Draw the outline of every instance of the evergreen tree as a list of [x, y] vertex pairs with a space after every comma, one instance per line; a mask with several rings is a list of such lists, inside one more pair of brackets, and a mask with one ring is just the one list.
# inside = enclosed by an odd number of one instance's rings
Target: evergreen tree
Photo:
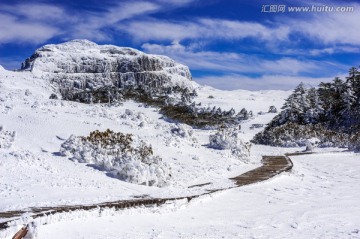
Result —
[[286, 121], [288, 120], [292, 122], [305, 123], [305, 113], [309, 110], [310, 106], [310, 104], [307, 95], [307, 89], [306, 89], [304, 84], [300, 83], [294, 90], [292, 94], [287, 98], [282, 108], [284, 112], [283, 111], [282, 117], [282, 121]]
[[305, 123], [315, 124], [319, 122], [322, 115], [324, 111], [322, 105], [322, 103], [319, 97], [319, 94], [316, 88], [313, 87], [309, 89], [307, 95], [307, 100], [309, 104], [309, 108], [306, 110], [305, 115]]
[[236, 118], [238, 118], [240, 120], [247, 120], [249, 119], [249, 115], [248, 111], [244, 108], [243, 107], [237, 115]]
[[350, 76], [346, 77], [347, 81], [351, 86], [354, 92], [356, 97], [360, 98], [360, 73], [358, 69], [359, 68], [353, 67], [349, 69], [349, 75]]

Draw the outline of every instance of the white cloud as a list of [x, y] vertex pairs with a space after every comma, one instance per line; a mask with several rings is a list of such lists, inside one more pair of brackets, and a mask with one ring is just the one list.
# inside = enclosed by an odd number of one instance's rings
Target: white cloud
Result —
[[152, 20], [132, 21], [125, 25], [118, 26], [119, 30], [126, 32], [136, 39], [141, 41], [152, 40], [174, 40], [179, 41], [187, 39], [214, 39], [237, 40], [250, 37], [261, 40], [273, 41], [276, 40], [285, 40], [290, 32], [289, 28], [286, 26], [274, 26], [270, 27], [256, 22], [245, 22], [220, 19], [215, 19], [201, 18], [191, 22], [187, 21], [167, 21], [151, 19]]
[[96, 17], [90, 17], [86, 20], [90, 20], [90, 23], [93, 24], [101, 26], [111, 25], [123, 20], [135, 17], [135, 16], [142, 15], [159, 10], [161, 8], [160, 5], [154, 3], [143, 1], [134, 1], [132, 2], [128, 2], [122, 3], [120, 2], [116, 7], [110, 8], [109, 8], [107, 12], [106, 12], [100, 16]]
[[354, 6], [354, 12], [326, 12], [309, 13], [307, 18], [297, 19], [283, 18], [285, 19], [280, 20], [282, 25], [286, 25], [292, 28], [292, 33], [299, 33], [325, 45], [349, 44], [352, 45], [360, 46], [360, 23], [359, 19], [360, 9], [360, 4], [351, 3], [343, 4], [336, 3], [326, 4], [327, 5], [336, 7], [339, 6]]
[[328, 63], [322, 63], [311, 61], [302, 61], [287, 57], [274, 60], [269, 60], [261, 59], [255, 55], [250, 55], [228, 52], [200, 51], [194, 51], [176, 42], [171, 45], [167, 45], [151, 44], [147, 43], [142, 45], [142, 47], [146, 52], [156, 54], [161, 54], [169, 56], [182, 63], [189, 66], [193, 70], [201, 70], [216, 71], [240, 73], [282, 74], [295, 75], [304, 72], [311, 72], [316, 71], [321, 68], [321, 66]]
[[113, 26], [124, 20], [132, 18], [137, 16], [147, 14], [159, 10], [160, 6], [154, 3], [147, 2], [141, 1], [135, 1], [133, 2], [127, 2], [118, 4], [116, 7], [110, 8], [106, 11], [104, 13], [95, 15], [91, 14], [86, 15], [79, 19], [77, 23], [71, 27], [69, 29], [67, 36], [68, 39], [75, 38], [84, 38], [92, 40], [107, 41], [112, 39], [112, 35], [107, 33], [102, 29]]
[[313, 86], [317, 86], [320, 82], [324, 82], [331, 81], [334, 77], [325, 77], [321, 78], [309, 77], [305, 77], [285, 75], [264, 75], [260, 77], [253, 78], [242, 75], [236, 74], [228, 74], [230, 75], [218, 76], [210, 76], [194, 78], [195, 81], [201, 84], [209, 85], [215, 88], [226, 90], [242, 89], [247, 90], [291, 90], [295, 88], [300, 82]]
[[47, 21], [51, 20], [64, 21], [66, 18], [67, 22], [70, 16], [66, 14], [64, 9], [60, 7], [51, 5], [35, 3], [32, 4], [28, 3], [21, 3], [23, 4], [9, 5], [0, 5], [1, 9], [0, 10], [8, 13], [8, 14], [20, 16], [25, 17], [26, 19], [34, 21], [35, 20], [47, 20]]
[[[346, 46], [360, 46], [360, 27], [359, 14], [360, 4], [354, 4], [355, 11], [344, 13], [306, 13], [308, 16], [300, 18], [290, 18], [288, 15], [279, 17], [272, 21], [266, 23], [219, 19], [199, 18], [189, 21], [174, 21], [154, 19], [137, 20], [133, 20], [118, 26], [118, 30], [128, 33], [134, 39], [140, 41], [163, 41], [204, 40], [220, 40], [231, 41], [249, 38], [266, 43], [262, 46], [270, 48], [275, 46], [275, 49], [281, 47], [285, 42], [286, 47], [296, 49], [301, 47], [301, 41], [297, 42], [292, 39], [297, 38], [304, 38], [310, 40], [316, 45], [318, 44], [327, 49], [321, 53], [331, 54], [330, 48], [337, 48], [337, 52], [341, 51]], [[309, 54], [317, 54], [315, 51]]]
[[62, 32], [59, 28], [45, 24], [36, 22], [22, 21], [16, 17], [6, 14], [0, 13], [0, 44], [3, 43], [15, 42], [20, 43], [28, 42], [33, 43], [38, 43], [43, 42]]
[[91, 40], [111, 40], [112, 36], [104, 31], [104, 28], [111, 27], [117, 24], [121, 21], [141, 15], [145, 15], [152, 12], [157, 11], [162, 7], [158, 4], [144, 1], [134, 1], [132, 2], [120, 2], [117, 6], [109, 8], [102, 13], [84, 12], [81, 14], [74, 14], [62, 7], [46, 4], [35, 4], [23, 3], [15, 5], [0, 5], [0, 43], [15, 42], [23, 42], [38, 43], [43, 42], [55, 36], [61, 36], [66, 39], [77, 38], [87, 38]]

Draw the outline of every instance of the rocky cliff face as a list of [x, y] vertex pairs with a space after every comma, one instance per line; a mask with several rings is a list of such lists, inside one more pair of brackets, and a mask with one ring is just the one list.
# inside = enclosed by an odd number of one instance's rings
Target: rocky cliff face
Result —
[[133, 88], [135, 89], [140, 87], [148, 92], [157, 94], [183, 92], [191, 92], [194, 90], [191, 80], [191, 75], [187, 66], [180, 64], [165, 56], [154, 55], [146, 54], [135, 49], [124, 47], [120, 47], [109, 45], [98, 45], [87, 40], [74, 40], [65, 43], [53, 45], [46, 45], [36, 50], [36, 52], [22, 63], [22, 70], [30, 70], [36, 75], [49, 80], [53, 83], [57, 84], [63, 91], [75, 93], [98, 89], [104, 87], [115, 87], [120, 89]]

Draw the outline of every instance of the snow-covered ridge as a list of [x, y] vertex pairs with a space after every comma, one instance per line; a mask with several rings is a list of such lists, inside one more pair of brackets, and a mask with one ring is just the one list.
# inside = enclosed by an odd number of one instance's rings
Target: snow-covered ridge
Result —
[[165, 56], [146, 54], [136, 49], [125, 47], [119, 47], [111, 45], [97, 45], [96, 43], [86, 40], [74, 40], [60, 44], [50, 44], [37, 49], [33, 55], [22, 63], [21, 70], [29, 70], [36, 75], [54, 82], [58, 83], [60, 87], [77, 90], [93, 89], [105, 86], [113, 86], [121, 88], [129, 86], [137, 86], [142, 85], [153, 89], [156, 91], [166, 88], [173, 87], [187, 88], [189, 91], [193, 90], [192, 78], [188, 67], [178, 63], [171, 59]]

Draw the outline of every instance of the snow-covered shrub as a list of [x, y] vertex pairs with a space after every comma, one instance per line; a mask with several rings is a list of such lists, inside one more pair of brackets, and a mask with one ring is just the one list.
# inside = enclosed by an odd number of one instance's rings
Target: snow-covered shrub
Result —
[[260, 132], [256, 135], [252, 141], [253, 143], [284, 147], [301, 147], [306, 146], [308, 140], [314, 138], [319, 139], [318, 146], [321, 147], [347, 147], [349, 142], [348, 135], [344, 133], [341, 133], [326, 129], [325, 127], [319, 124], [300, 125], [296, 123], [289, 123], [291, 122], [275, 127], [267, 126], [264, 131]]
[[227, 125], [234, 125], [239, 123], [242, 119], [238, 118], [235, 114], [236, 113], [234, 109], [227, 110], [223, 110], [219, 107], [200, 107], [200, 105], [193, 102], [190, 104], [182, 102], [174, 105], [166, 105], [161, 108], [160, 113], [172, 121], [177, 122], [183, 123], [197, 128], [212, 128], [217, 127], [224, 124]]
[[53, 99], [58, 100], [58, 96], [56, 94], [52, 93], [49, 98], [49, 99]]
[[140, 123], [149, 123], [151, 120], [142, 112], [135, 112], [129, 109], [125, 109], [125, 112], [121, 115], [120, 116], [121, 119], [128, 119], [135, 122]]
[[350, 139], [349, 148], [351, 150], [357, 151], [355, 152], [360, 152], [360, 135], [358, 134], [353, 135]]
[[14, 141], [15, 137], [15, 132], [13, 131], [14, 132], [5, 131], [1, 125], [0, 128], [0, 148], [10, 148], [12, 145]]
[[152, 186], [164, 186], [169, 182], [171, 175], [171, 169], [166, 163], [162, 162], [161, 158], [153, 155], [152, 145], [148, 145], [141, 140], [130, 134], [116, 133], [108, 129], [104, 132], [96, 131], [91, 132], [89, 136], [85, 137], [80, 137], [72, 136], [61, 145], [60, 151], [62, 155], [71, 157], [71, 159], [80, 162], [94, 164], [108, 171], [120, 179], [127, 182]]
[[248, 160], [248, 159], [250, 155], [250, 144], [248, 143], [243, 142], [240, 137], [240, 131], [239, 131], [235, 129], [231, 129], [221, 128], [216, 133], [209, 136], [209, 146], [213, 148], [222, 150], [226, 149], [230, 149], [233, 155], [241, 159], [242, 160]]
[[305, 144], [306, 148], [305, 151], [307, 152], [311, 152], [315, 149], [314, 148], [318, 146], [320, 142], [320, 139], [316, 138], [311, 138], [306, 140], [305, 139]]
[[193, 130], [191, 127], [184, 124], [175, 124], [171, 129], [171, 133], [180, 137], [184, 138], [188, 138], [192, 136], [193, 136], [194, 131]]

